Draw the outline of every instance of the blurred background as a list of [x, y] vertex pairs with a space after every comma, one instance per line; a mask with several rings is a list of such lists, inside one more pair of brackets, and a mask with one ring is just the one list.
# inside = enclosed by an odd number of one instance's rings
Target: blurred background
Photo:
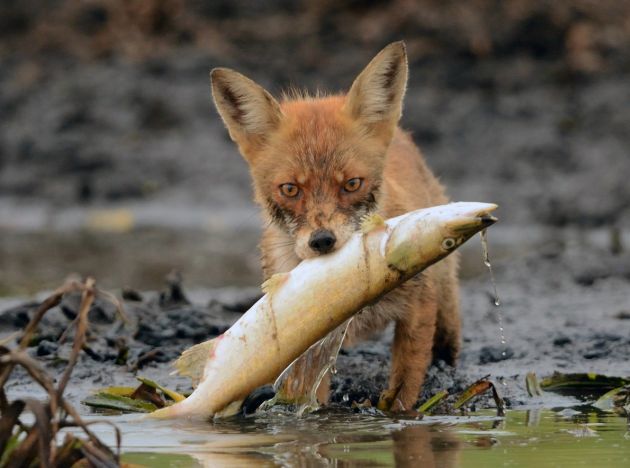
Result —
[[[211, 104], [208, 73], [215, 65], [236, 68], [277, 94], [288, 86], [345, 91], [362, 68], [387, 42], [406, 40], [411, 72], [402, 125], [412, 132], [433, 170], [448, 187], [453, 200], [499, 202], [501, 223], [492, 231], [490, 248], [496, 258], [512, 262], [536, 249], [551, 254], [571, 243], [619, 255], [630, 243], [630, 2], [619, 0], [490, 0], [300, 1], [278, 0], [3, 0], [0, 4], [0, 295], [25, 294], [59, 285], [68, 273], [94, 274], [104, 287], [158, 288], [172, 268], [181, 271], [188, 286], [207, 287], [256, 285], [259, 281], [257, 242], [260, 222], [252, 201], [248, 171]], [[483, 270], [477, 250], [464, 252], [463, 275], [470, 277]], [[630, 265], [612, 269], [630, 278]]]

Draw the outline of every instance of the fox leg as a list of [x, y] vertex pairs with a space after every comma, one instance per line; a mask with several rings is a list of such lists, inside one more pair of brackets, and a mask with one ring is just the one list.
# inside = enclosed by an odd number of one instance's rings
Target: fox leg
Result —
[[438, 316], [437, 327], [435, 335], [435, 342], [433, 348], [433, 361], [436, 362], [442, 360], [451, 366], [455, 366], [457, 361], [461, 345], [461, 328], [459, 316], [459, 308], [456, 296], [449, 301], [441, 302], [438, 311]]
[[391, 411], [403, 411], [411, 409], [415, 403], [432, 359], [432, 351], [437, 319], [437, 301], [434, 297], [425, 298], [409, 305], [410, 309], [401, 319], [397, 320], [392, 351], [392, 360], [388, 390], [384, 392], [381, 398]]
[[443, 265], [435, 265], [442, 267], [440, 282], [439, 281], [440, 288], [438, 294], [438, 305], [436, 330], [433, 348], [433, 361], [444, 360], [448, 365], [455, 366], [461, 345], [461, 326], [457, 272], [457, 257], [449, 257], [443, 261]]

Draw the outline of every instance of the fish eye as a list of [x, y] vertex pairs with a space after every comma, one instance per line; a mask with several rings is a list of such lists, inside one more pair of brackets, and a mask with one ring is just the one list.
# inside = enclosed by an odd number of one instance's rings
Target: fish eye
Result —
[[280, 190], [282, 194], [283, 195], [290, 198], [293, 198], [297, 196], [299, 192], [299, 188], [295, 184], [289, 183], [285, 183], [280, 185]]
[[447, 238], [443, 240], [442, 244], [442, 248], [445, 250], [449, 250], [453, 249], [456, 245], [456, 243], [455, 239], [451, 238]]
[[362, 179], [360, 178], [352, 178], [348, 180], [347, 180], [345, 184], [344, 185], [343, 190], [347, 192], [354, 192], [358, 190], [361, 187], [362, 183]]

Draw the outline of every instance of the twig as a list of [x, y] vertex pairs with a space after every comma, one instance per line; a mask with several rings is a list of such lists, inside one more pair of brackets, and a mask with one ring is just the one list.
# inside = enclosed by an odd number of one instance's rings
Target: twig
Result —
[[[33, 317], [25, 329], [24, 334], [19, 344], [19, 348], [23, 350], [26, 348], [31, 339], [31, 336], [39, 323], [47, 311], [59, 304], [63, 295], [63, 291], [58, 291], [46, 299], [38, 308]], [[14, 367], [14, 363], [8, 363], [8, 365], [4, 368], [0, 374], [0, 388], [3, 388]]]
[[85, 283], [85, 288], [83, 291], [81, 305], [79, 310], [77, 328], [72, 351], [68, 363], [57, 388], [57, 392], [60, 397], [63, 394], [73, 369], [77, 361], [85, 340], [85, 335], [87, 327], [87, 315], [94, 298], [94, 286], [95, 282], [93, 278], [88, 278]]
[[[60, 428], [72, 426], [81, 428], [91, 443], [84, 443], [78, 448], [87, 462], [95, 466], [112, 467], [119, 467], [121, 439], [121, 433], [115, 425], [107, 421], [84, 422], [76, 410], [62, 396], [81, 352], [85, 344], [89, 310], [97, 293], [94, 278], [89, 278], [83, 283], [69, 281], [57, 290], [38, 307], [33, 317], [27, 326], [17, 349], [11, 350], [0, 346], [0, 405], [3, 415], [9, 405], [4, 390], [4, 385], [16, 364], [23, 367], [35, 381], [46, 390], [49, 396], [49, 404], [45, 405], [34, 400], [23, 400], [35, 416], [35, 425], [26, 429], [18, 418], [14, 422], [27, 432], [27, 436], [19, 444], [8, 461], [7, 467], [27, 466], [37, 460], [42, 467], [55, 466], [59, 463], [67, 462], [67, 443], [60, 447], [61, 452], [57, 452], [56, 436]], [[52, 379], [43, 369], [37, 361], [29, 356], [25, 351], [37, 326], [47, 311], [59, 304], [64, 294], [73, 291], [82, 291], [82, 297], [76, 321], [76, 331], [69, 361], [56, 388]], [[117, 449], [116, 454], [98, 439], [88, 426], [95, 423], [103, 423], [111, 425], [115, 429]], [[39, 444], [39, 452], [35, 447]]]

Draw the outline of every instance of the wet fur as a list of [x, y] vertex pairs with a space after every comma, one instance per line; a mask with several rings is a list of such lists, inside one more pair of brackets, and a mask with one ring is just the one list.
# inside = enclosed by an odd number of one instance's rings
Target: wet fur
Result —
[[[215, 102], [232, 138], [249, 164], [254, 186], [255, 200], [263, 208], [265, 227], [260, 246], [262, 265], [265, 279], [276, 273], [289, 271], [303, 259], [317, 255], [307, 244], [313, 230], [324, 228], [335, 233], [338, 249], [360, 226], [361, 218], [369, 213], [378, 213], [384, 218], [390, 218], [406, 212], [447, 202], [443, 188], [425, 164], [424, 159], [408, 134], [398, 128], [407, 76], [406, 54], [403, 43], [394, 43], [382, 50], [358, 77], [347, 95], [310, 97], [306, 96], [287, 97], [279, 103], [257, 84], [234, 71], [221, 68], [212, 72], [212, 85]], [[454, 365], [460, 348], [460, 326], [458, 296], [457, 257], [453, 255], [433, 266], [358, 314], [352, 324], [346, 344], [350, 344], [381, 330], [391, 321], [396, 322], [388, 392], [394, 411], [409, 409], [415, 403], [431, 360], [438, 358]], [[294, 198], [284, 197], [278, 187], [285, 182], [300, 186], [300, 194]], [[345, 181], [355, 177], [363, 178], [363, 184], [357, 192], [347, 193], [342, 188]], [[317, 393], [321, 401], [327, 401], [328, 379]]]

